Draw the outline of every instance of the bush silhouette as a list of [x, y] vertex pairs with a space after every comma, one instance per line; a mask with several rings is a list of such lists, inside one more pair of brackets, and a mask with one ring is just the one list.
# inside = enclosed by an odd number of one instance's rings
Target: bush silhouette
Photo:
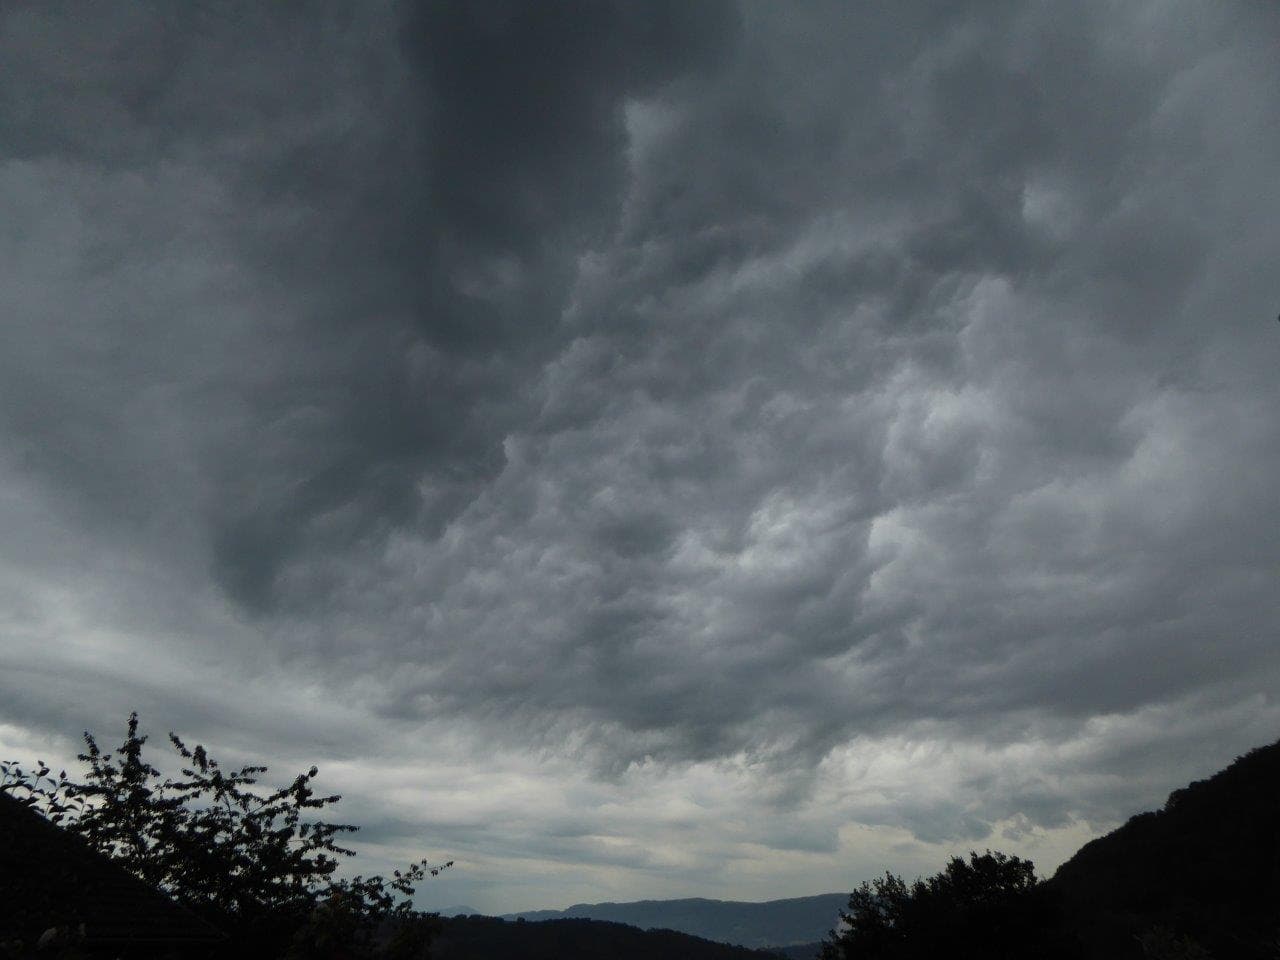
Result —
[[341, 800], [338, 795], [317, 795], [312, 785], [319, 772], [315, 766], [274, 791], [258, 787], [258, 776], [268, 771], [263, 765], [226, 770], [199, 745], [189, 748], [175, 733], [168, 736], [182, 763], [181, 778], [166, 778], [142, 756], [148, 737], [139, 734], [137, 713], [128, 718], [126, 738], [118, 749], [103, 751], [91, 733], [83, 734], [87, 750], [77, 758], [88, 766], [84, 781], [72, 780], [63, 769], [55, 779], [42, 761], [29, 773], [13, 761], [0, 763], [0, 789], [73, 833], [230, 935], [235, 949], [251, 956], [351, 957], [393, 953], [400, 960], [426, 955], [432, 925], [413, 910], [411, 898], [417, 883], [451, 865], [429, 866], [425, 859], [387, 877], [334, 878], [340, 859], [356, 853], [338, 844], [339, 835], [356, 831], [353, 825], [328, 822], [314, 815]]

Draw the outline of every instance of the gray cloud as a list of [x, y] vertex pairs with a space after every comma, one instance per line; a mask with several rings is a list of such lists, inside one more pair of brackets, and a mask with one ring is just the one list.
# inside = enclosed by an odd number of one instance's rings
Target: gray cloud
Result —
[[[88, 244], [148, 272], [160, 251], [189, 238], [191, 267], [220, 272], [259, 317], [232, 319], [240, 329], [201, 330], [224, 317], [167, 317], [152, 285], [120, 291], [121, 303], [90, 304], [94, 333], [109, 323], [114, 344], [132, 335], [148, 349], [194, 354], [147, 357], [111, 369], [95, 395], [109, 418], [123, 405], [110, 393], [168, 384], [193, 405], [188, 424], [213, 414], [222, 430], [200, 425], [202, 472], [213, 479], [203, 507], [218, 578], [239, 602], [259, 610], [272, 605], [282, 567], [298, 554], [345, 547], [404, 524], [443, 522], [501, 462], [500, 440], [517, 412], [520, 383], [555, 346], [557, 307], [578, 244], [602, 231], [621, 185], [621, 98], [656, 87], [714, 55], [732, 21], [713, 4], [696, 15], [658, 6], [641, 13], [613, 6], [560, 4], [514, 9], [434, 5], [353, 12], [335, 6], [293, 15], [234, 5], [177, 13], [132, 14], [102, 27], [73, 9], [51, 23], [21, 11], [11, 17], [12, 44], [29, 52], [12, 60], [15, 155], [56, 165], [94, 201]], [[108, 286], [127, 279], [85, 251], [75, 269], [105, 271]], [[164, 369], [174, 360], [181, 365], [219, 364], [191, 397], [200, 370]], [[121, 490], [89, 490], [98, 499], [129, 500], [132, 484], [120, 477]], [[203, 314], [228, 310], [211, 289], [197, 306]], [[439, 502], [423, 504], [416, 487], [430, 476]], [[177, 209], [155, 196], [156, 180], [179, 196]], [[26, 402], [38, 429], [55, 413]], [[163, 346], [152, 338], [156, 329], [173, 331]], [[87, 92], [57, 100], [62, 89]], [[68, 482], [85, 482], [73, 466]]]
[[[5, 649], [0, 745], [52, 741], [138, 706], [246, 755], [331, 759], [354, 785], [374, 757], [428, 793], [415, 768], [442, 773], [443, 815], [363, 795], [371, 848], [429, 834], [495, 870], [515, 860], [505, 894], [479, 873], [457, 883], [511, 909], [577, 890], [723, 889], [716, 863], [735, 862], [736, 890], [784, 896], [753, 873], [759, 850], [780, 851], [797, 878], [929, 863], [942, 847], [1004, 836], [1059, 857], [1074, 843], [1275, 732], [1277, 531], [1271, 478], [1280, 473], [1274, 274], [1280, 231], [1272, 174], [1280, 157], [1273, 49], [1280, 23], [1264, 7], [897, 4], [891, 8], [571, 4], [316, 4], [302, 12], [229, 4], [92, 13], [74, 6], [6, 10], [0, 34], [0, 472]], [[483, 792], [499, 797], [480, 819], [458, 813]], [[517, 790], [535, 791], [527, 817], [512, 818]]]

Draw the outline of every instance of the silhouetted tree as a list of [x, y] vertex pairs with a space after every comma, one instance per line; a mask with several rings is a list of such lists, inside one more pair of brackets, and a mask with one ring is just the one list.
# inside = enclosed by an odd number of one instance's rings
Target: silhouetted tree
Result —
[[861, 886], [851, 894], [847, 910], [841, 913], [842, 929], [832, 932], [822, 948], [822, 960], [906, 960], [910, 958], [1047, 958], [1071, 956], [1071, 948], [1060, 930], [1054, 898], [1037, 882], [1032, 862], [989, 850], [981, 856], [972, 851], [968, 863], [956, 856], [939, 875], [909, 884], [891, 873]]
[[[129, 716], [125, 741], [115, 750], [102, 751], [92, 733], [83, 734], [87, 750], [77, 758], [88, 767], [84, 781], [72, 780], [63, 769], [55, 780], [42, 760], [30, 773], [14, 762], [0, 763], [0, 789], [48, 817], [232, 935], [239, 949], [251, 954], [277, 956], [291, 948], [294, 956], [325, 957], [391, 952], [400, 960], [425, 955], [432, 923], [413, 911], [411, 897], [418, 882], [452, 864], [430, 867], [425, 859], [387, 877], [334, 878], [339, 859], [356, 855], [336, 841], [340, 834], [354, 832], [358, 827], [315, 819], [310, 815], [341, 800], [338, 795], [318, 796], [313, 788], [317, 767], [298, 775], [288, 786], [272, 790], [257, 788], [258, 776], [268, 771], [263, 765], [225, 771], [200, 745], [190, 748], [174, 733], [168, 737], [183, 762], [180, 779], [165, 777], [142, 757], [147, 737], [138, 733], [137, 713]], [[375, 943], [382, 932], [391, 932], [388, 944]]]

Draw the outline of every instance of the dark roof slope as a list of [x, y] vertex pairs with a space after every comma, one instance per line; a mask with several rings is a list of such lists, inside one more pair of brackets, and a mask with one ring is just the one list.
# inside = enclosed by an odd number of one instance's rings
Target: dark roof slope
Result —
[[87, 943], [136, 943], [175, 944], [208, 943], [223, 939], [220, 932], [73, 835], [5, 793], [0, 793], [0, 940], [21, 939], [29, 943], [50, 927], [76, 927], [83, 922]]

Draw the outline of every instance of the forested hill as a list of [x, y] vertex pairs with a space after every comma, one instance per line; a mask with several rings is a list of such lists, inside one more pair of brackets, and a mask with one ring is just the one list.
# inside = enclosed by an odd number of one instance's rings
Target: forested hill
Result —
[[1251, 751], [1214, 776], [1171, 793], [1162, 811], [1139, 814], [1111, 833], [1087, 844], [1058, 869], [1048, 885], [1061, 893], [1080, 935], [1091, 946], [1090, 955], [1107, 955], [1113, 945], [1132, 944], [1134, 937], [1157, 926], [1188, 936], [1219, 958], [1275, 958], [1280, 927], [1280, 748], [1279, 742]]
[[848, 893], [832, 893], [755, 903], [697, 898], [616, 903], [578, 904], [561, 911], [534, 911], [509, 915], [505, 919], [543, 920], [573, 918], [587, 918], [627, 924], [646, 929], [669, 929], [720, 942], [756, 947], [766, 947], [810, 942], [823, 939], [835, 925], [840, 911], [848, 901]]
[[562, 919], [537, 922], [513, 921], [477, 916], [442, 919], [442, 930], [432, 945], [431, 956], [436, 960], [490, 960], [509, 957], [525, 960], [643, 960], [666, 958], [673, 960], [776, 960], [776, 955], [708, 940], [669, 930], [643, 930], [619, 923], [579, 919]]

